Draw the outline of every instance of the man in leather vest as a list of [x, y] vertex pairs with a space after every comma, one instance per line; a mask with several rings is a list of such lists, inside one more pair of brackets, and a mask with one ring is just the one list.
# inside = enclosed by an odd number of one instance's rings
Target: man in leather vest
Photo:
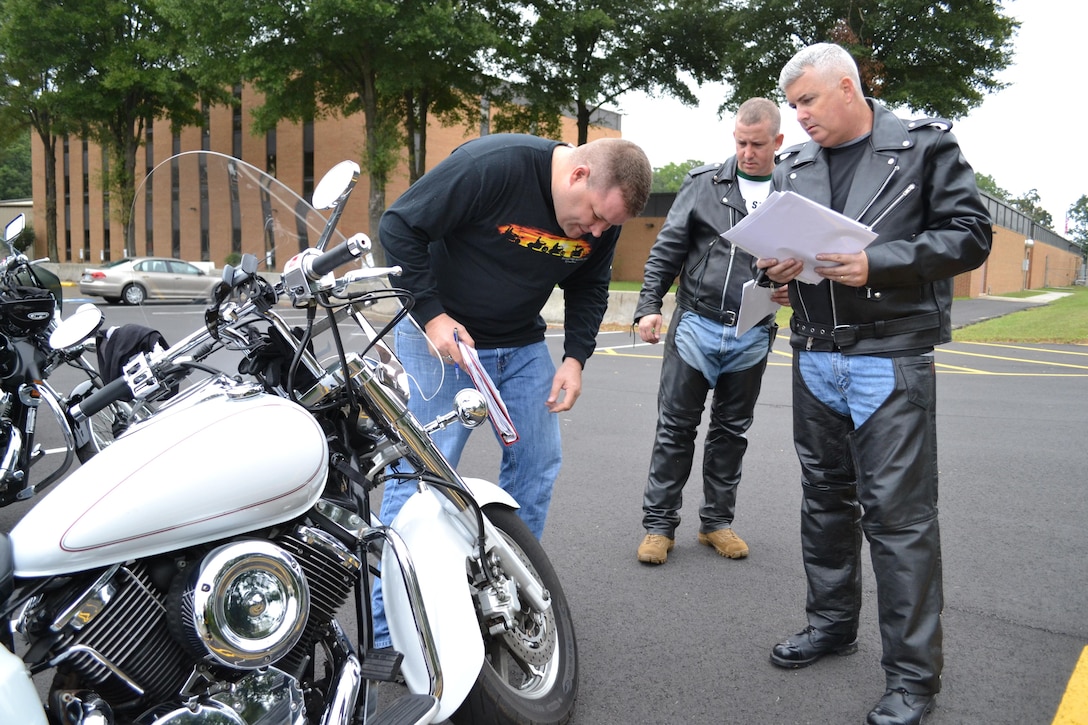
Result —
[[777, 330], [772, 314], [739, 336], [737, 325], [743, 286], [755, 277], [755, 260], [747, 253], [719, 237], [768, 197], [776, 153], [783, 140], [778, 106], [765, 98], [753, 98], [739, 107], [734, 133], [736, 155], [720, 165], [705, 165], [689, 172], [646, 261], [643, 285], [634, 317], [642, 341], [656, 344], [662, 337], [662, 300], [678, 276], [677, 307], [670, 323], [663, 356], [658, 401], [658, 420], [643, 503], [645, 535], [636, 553], [639, 562], [662, 565], [674, 545], [683, 488], [691, 471], [697, 430], [709, 391], [713, 392], [702, 470], [704, 499], [700, 511], [699, 542], [732, 559], [747, 557], [749, 547], [732, 529], [743, 457], [768, 354]]
[[866, 717], [870, 725], [917, 724], [933, 708], [943, 666], [941, 616], [943, 597], [939, 531], [934, 346], [951, 340], [950, 312], [954, 276], [982, 265], [990, 250], [992, 227], [975, 185], [974, 174], [949, 130], [952, 124], [942, 119], [900, 120], [880, 104], [863, 96], [857, 66], [849, 54], [838, 45], [818, 44], [803, 49], [782, 69], [779, 85], [811, 140], [784, 153], [775, 171], [776, 189], [795, 192], [870, 226], [879, 235], [862, 253], [817, 253], [819, 284], [794, 281], [803, 266], [797, 259], [762, 259], [758, 263], [772, 284], [788, 283], [792, 315], [794, 437], [802, 474], [801, 541], [807, 580], [807, 628], [772, 647], [771, 662], [784, 668], [806, 667], [825, 655], [855, 653], [861, 598], [861, 534], [868, 539], [875, 577], [886, 692]]

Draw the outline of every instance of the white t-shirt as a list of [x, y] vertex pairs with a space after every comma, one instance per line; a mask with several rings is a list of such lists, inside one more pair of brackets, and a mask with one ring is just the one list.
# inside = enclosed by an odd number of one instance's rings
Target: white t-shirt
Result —
[[749, 215], [765, 200], [772, 190], [772, 185], [770, 176], [761, 179], [757, 179], [738, 173], [738, 180], [741, 193], [745, 201], [746, 211]]

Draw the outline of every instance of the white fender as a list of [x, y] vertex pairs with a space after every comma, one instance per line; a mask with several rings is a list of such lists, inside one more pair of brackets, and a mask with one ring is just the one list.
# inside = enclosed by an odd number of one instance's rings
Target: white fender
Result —
[[521, 508], [514, 498], [507, 492], [497, 485], [487, 480], [476, 478], [462, 478], [473, 497], [481, 507], [495, 503], [501, 504], [515, 510]]
[[[464, 564], [472, 546], [458, 526], [452, 522], [435, 493], [428, 490], [411, 495], [391, 524], [409, 551], [434, 641], [443, 679], [438, 712], [434, 721], [445, 721], [462, 703], [475, 682], [483, 662], [484, 650]], [[394, 648], [404, 655], [401, 670], [410, 692], [428, 695], [430, 683], [426, 664], [397, 559], [387, 543], [382, 556], [382, 588], [386, 615]]]
[[[392, 523], [392, 527], [400, 536], [410, 553], [434, 638], [443, 680], [437, 721], [445, 720], [459, 707], [475, 683], [483, 661], [483, 646], [464, 562], [472, 552], [473, 543], [467, 540], [460, 526], [451, 521], [437, 495], [431, 490], [411, 496]], [[383, 589], [386, 615], [394, 647], [404, 654], [402, 673], [411, 692], [424, 695], [429, 689], [429, 677], [399, 568], [390, 548], [385, 546], [382, 559]], [[483, 479], [467, 478], [463, 481], [479, 505], [499, 504], [518, 509], [517, 501], [500, 487]]]
[[0, 723], [18, 723], [28, 725], [48, 725], [46, 717], [33, 682], [22, 660], [0, 644]]

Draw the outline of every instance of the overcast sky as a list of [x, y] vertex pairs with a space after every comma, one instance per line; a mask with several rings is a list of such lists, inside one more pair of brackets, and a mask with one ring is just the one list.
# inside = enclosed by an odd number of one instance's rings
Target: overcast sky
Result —
[[[1088, 96], [1083, 88], [1088, 70], [1088, 3], [1059, 0], [1014, 0], [1003, 3], [1006, 12], [1022, 22], [1014, 42], [1015, 54], [1012, 66], [998, 77], [1011, 86], [993, 95], [967, 117], [955, 122], [953, 131], [974, 171], [992, 176], [999, 186], [1016, 198], [1034, 187], [1039, 193], [1042, 207], [1051, 213], [1056, 232], [1063, 233], [1066, 212], [1081, 196], [1088, 195], [1088, 172], [1081, 143], [1088, 123]], [[698, 92], [701, 102], [698, 108], [689, 108], [674, 100], [630, 94], [621, 103], [623, 137], [642, 145], [654, 167], [695, 159], [707, 162], [720, 161], [734, 153], [732, 141], [733, 116], [717, 119], [716, 111], [723, 96], [721, 85], [704, 85]], [[784, 146], [807, 140], [790, 109], [783, 107]]]

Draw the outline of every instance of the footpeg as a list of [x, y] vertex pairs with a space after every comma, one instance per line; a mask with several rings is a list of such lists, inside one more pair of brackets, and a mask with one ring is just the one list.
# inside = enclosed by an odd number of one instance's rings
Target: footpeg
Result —
[[420, 695], [410, 694], [397, 699], [389, 708], [384, 710], [373, 719], [367, 719], [367, 725], [402, 725], [406, 723], [429, 723], [437, 712], [440, 704], [437, 698], [429, 695]]
[[394, 682], [400, 677], [400, 668], [403, 657], [402, 653], [392, 648], [369, 649], [361, 661], [361, 675], [364, 680]]

